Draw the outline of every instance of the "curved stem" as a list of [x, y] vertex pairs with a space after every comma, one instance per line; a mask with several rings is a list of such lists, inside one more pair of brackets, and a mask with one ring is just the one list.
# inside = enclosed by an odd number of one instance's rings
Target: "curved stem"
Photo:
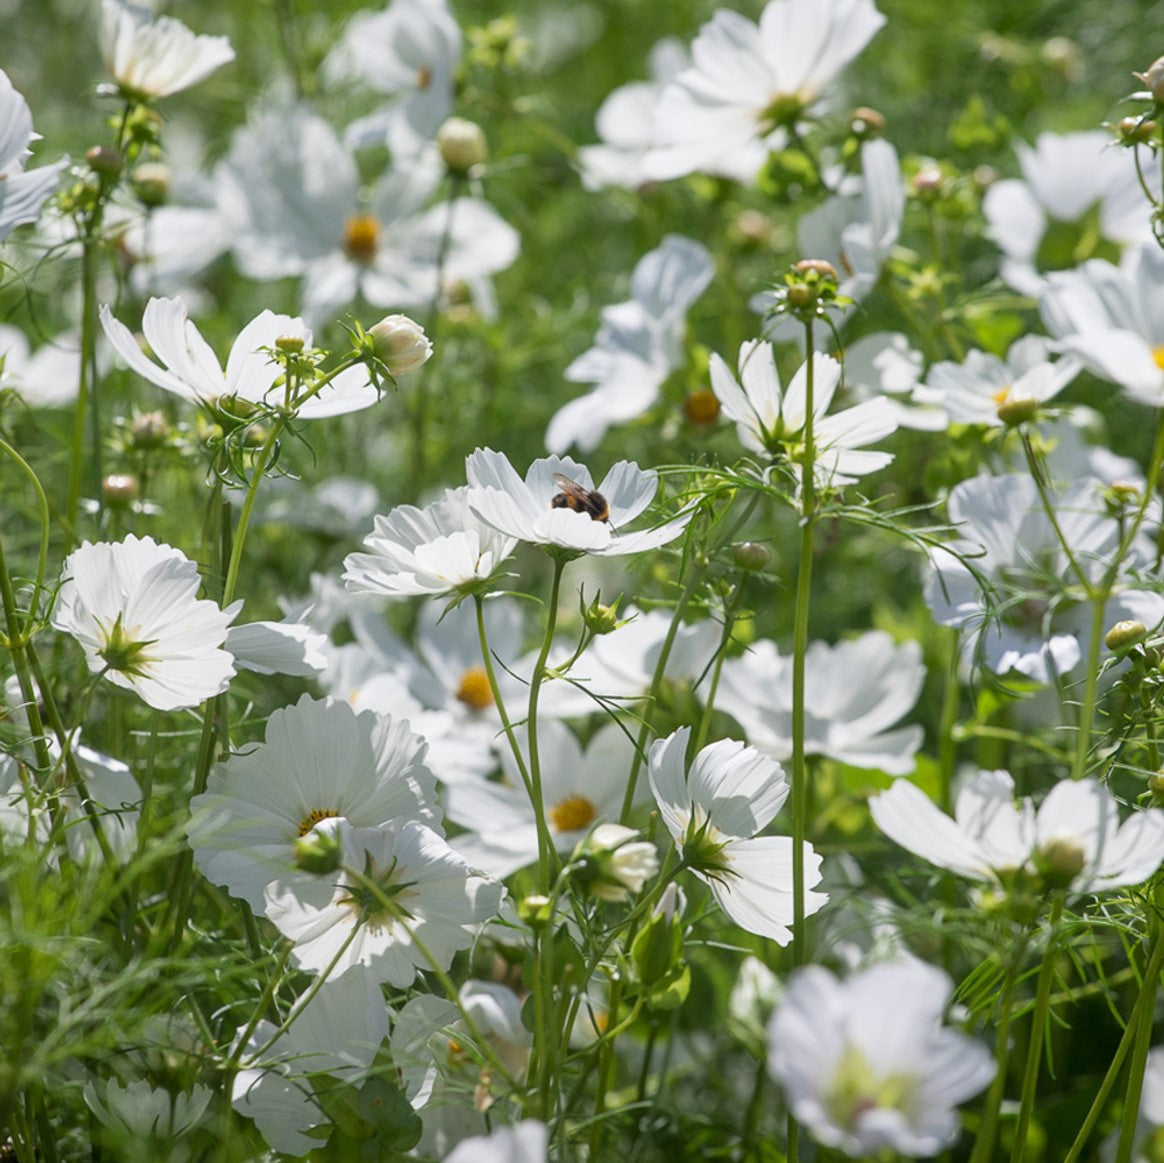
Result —
[[484, 598], [479, 594], [474, 595], [478, 636], [484, 667], [492, 696], [505, 734], [527, 792], [530, 796], [532, 803], [533, 795], [526, 761], [516, 738], [496, 675], [492, 654], [488, 641], [484, 617]]

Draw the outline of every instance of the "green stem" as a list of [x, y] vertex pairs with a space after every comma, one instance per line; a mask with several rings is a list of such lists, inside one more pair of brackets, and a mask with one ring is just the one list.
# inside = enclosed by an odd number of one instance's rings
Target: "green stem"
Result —
[[1011, 1159], [1013, 1163], [1022, 1163], [1030, 1121], [1033, 1112], [1044, 1044], [1047, 1034], [1050, 996], [1058, 950], [1058, 926], [1064, 906], [1064, 894], [1058, 893], [1055, 899], [1048, 925], [1047, 942], [1039, 974], [1018, 1115]]
[[[1134, 1046], [1126, 1086], [1125, 1100], [1115, 1163], [1130, 1163], [1134, 1147], [1147, 1058], [1152, 1037], [1159, 977], [1159, 963], [1153, 972], [1146, 972], [1141, 989], [1141, 998], [1137, 1002], [1138, 1012], [1129, 1024], [1129, 1028], [1135, 1027]], [[1153, 957], [1160, 945], [1159, 924], [1154, 918], [1151, 923], [1156, 931], [1153, 946]]]
[[223, 607], [231, 603], [237, 583], [243, 549], [259, 486], [277, 443], [285, 427], [285, 420], [280, 417], [274, 421], [254, 464], [233, 540], [232, 548], [221, 600]]
[[1105, 630], [1105, 612], [1108, 594], [1093, 596], [1088, 653], [1086, 661], [1084, 694], [1080, 704], [1074, 760], [1070, 777], [1075, 780], [1082, 779], [1086, 772], [1091, 743], [1091, 735], [1097, 705], [1100, 651]]
[[502, 693], [497, 679], [491, 650], [489, 646], [484, 617], [484, 599], [482, 595], [474, 594], [478, 635], [483, 663], [493, 699], [505, 734], [527, 792], [533, 801], [533, 793], [526, 761], [518, 742], [506, 709]]
[[[82, 292], [79, 383], [74, 412], [68, 499], [65, 517], [70, 534], [70, 543], [75, 545], [81, 494], [88, 465], [91, 487], [100, 507], [101, 502], [100, 425], [95, 368], [97, 321], [97, 241], [95, 236], [100, 220], [100, 207], [85, 231], [82, 246], [81, 286]], [[86, 427], [90, 432], [89, 459], [86, 458]]]

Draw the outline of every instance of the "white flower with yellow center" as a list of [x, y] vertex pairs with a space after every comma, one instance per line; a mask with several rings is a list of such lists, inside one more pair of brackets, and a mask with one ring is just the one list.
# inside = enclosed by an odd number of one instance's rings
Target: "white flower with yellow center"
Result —
[[794, 974], [769, 1026], [768, 1069], [784, 1091], [791, 1112], [821, 1144], [860, 1158], [880, 1157], [882, 1152], [931, 1157], [956, 1141], [961, 1126], [955, 1106], [981, 1091], [994, 1077], [995, 1065], [987, 1048], [958, 1031], [940, 1025], [953, 985], [945, 973], [918, 960], [877, 964], [842, 981], [816, 965]]
[[279, 878], [309, 877], [295, 871], [295, 843], [325, 819], [342, 818], [361, 828], [415, 819], [439, 829], [435, 803], [435, 780], [425, 763], [426, 746], [405, 721], [367, 711], [357, 714], [349, 704], [335, 699], [316, 700], [305, 694], [295, 705], [274, 711], [267, 723], [265, 742], [238, 752], [211, 772], [207, 791], [190, 802], [193, 820], [187, 836], [197, 865], [210, 880], [261, 910], [266, 887]]
[[223, 648], [229, 625], [242, 603], [224, 611], [215, 602], [195, 597], [201, 584], [197, 564], [172, 546], [131, 535], [120, 542], [84, 543], [66, 559], [52, 619], [54, 627], [75, 637], [81, 645], [90, 671], [138, 694], [147, 704], [162, 711], [193, 707], [225, 690], [234, 674], [234, 658]]
[[325, 821], [316, 828], [337, 839], [342, 847], [343, 870], [338, 874], [293, 878], [276, 882], [266, 887], [265, 914], [294, 945], [293, 960], [306, 971], [338, 977], [357, 966], [364, 966], [377, 980], [403, 988], [411, 985], [419, 971], [448, 968], [455, 953], [474, 942], [476, 928], [496, 915], [501, 903], [502, 886], [496, 881], [475, 874], [435, 831], [417, 822], [406, 822], [398, 828], [353, 828], [343, 819]]
[[[779, 811], [790, 791], [780, 764], [734, 740], [723, 740], [701, 749], [689, 768], [685, 759], [691, 730], [685, 727], [654, 744], [649, 754], [649, 782], [663, 820], [689, 869], [708, 885], [721, 909], [740, 927], [785, 945], [790, 941], [793, 915], [792, 839], [780, 836], [758, 836]], [[807, 842], [804, 846], [805, 887], [810, 889], [820, 882], [820, 858]], [[827, 894], [805, 891], [805, 915], [813, 914], [826, 903]]]

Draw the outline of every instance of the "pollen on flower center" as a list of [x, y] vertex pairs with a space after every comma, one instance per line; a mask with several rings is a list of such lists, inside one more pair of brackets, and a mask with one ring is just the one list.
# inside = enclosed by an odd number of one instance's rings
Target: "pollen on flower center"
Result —
[[431, 67], [426, 64], [419, 69], [416, 78], [416, 88], [419, 90], [424, 90], [428, 88], [432, 81], [433, 77], [433, 71]]
[[1152, 354], [1157, 367], [1164, 371], [1164, 345], [1154, 348]]
[[474, 711], [482, 711], [493, 705], [494, 700], [487, 673], [483, 667], [470, 667], [463, 673], [455, 694], [457, 699]]
[[991, 398], [996, 406], [1000, 406], [1008, 401], [1013, 385], [1007, 385], [992, 394]]
[[580, 830], [588, 826], [597, 816], [595, 805], [586, 797], [580, 794], [573, 794], [560, 801], [549, 809], [547, 814], [552, 825], [558, 832], [568, 832]]
[[326, 819], [339, 817], [339, 813], [329, 808], [312, 808], [302, 819], [299, 824], [297, 834], [300, 838], [308, 834], [315, 825]]
[[350, 215], [345, 225], [344, 244], [345, 252], [352, 261], [369, 264], [375, 257], [379, 246], [380, 224], [375, 216], [367, 214]]
[[709, 425], [717, 419], [720, 411], [720, 402], [713, 392], [706, 389], [701, 389], [687, 396], [684, 402], [684, 413], [689, 421], [698, 425]]

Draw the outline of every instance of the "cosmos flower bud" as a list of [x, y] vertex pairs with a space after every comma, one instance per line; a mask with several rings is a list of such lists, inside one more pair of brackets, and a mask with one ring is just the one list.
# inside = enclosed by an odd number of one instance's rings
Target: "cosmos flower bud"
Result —
[[616, 902], [626, 900], [630, 895], [640, 892], [647, 880], [659, 871], [659, 861], [654, 845], [646, 841], [636, 839], [638, 834], [635, 830], [614, 823], [605, 823], [597, 826], [575, 849], [574, 859], [582, 861], [581, 878], [590, 894], [602, 900]]
[[732, 548], [732, 555], [734, 563], [741, 569], [751, 572], [758, 572], [764, 569], [770, 564], [772, 557], [770, 550], [761, 543], [750, 541], [735, 543]]
[[300, 869], [314, 875], [327, 875], [338, 869], [342, 861], [342, 841], [334, 830], [315, 827], [302, 836], [295, 839], [292, 846], [294, 863]]
[[103, 146], [93, 146], [85, 153], [86, 161], [92, 171], [104, 177], [116, 178], [120, 174], [124, 164], [124, 157], [119, 151]]
[[1145, 83], [1154, 101], [1159, 104], [1164, 104], [1164, 55], [1155, 60], [1145, 73], [1133, 74]]
[[880, 112], [868, 107], [858, 107], [850, 113], [849, 120], [850, 128], [854, 135], [863, 140], [879, 136], [885, 131], [885, 118]]
[[1158, 122], [1143, 117], [1129, 116], [1121, 119], [1115, 127], [1119, 142], [1126, 145], [1146, 144], [1154, 139], [1158, 131]]
[[131, 440], [134, 448], [142, 451], [153, 450], [163, 447], [169, 434], [169, 424], [162, 412], [152, 411], [135, 416], [130, 427]]
[[274, 346], [277, 351], [288, 354], [298, 354], [304, 349], [304, 340], [302, 336], [292, 335], [278, 336], [274, 342]]
[[1007, 427], [1017, 427], [1032, 420], [1038, 412], [1040, 405], [1040, 401], [1031, 397], [1019, 397], [1005, 399], [996, 409], [998, 417]]
[[461, 175], [466, 174], [475, 167], [484, 164], [488, 155], [487, 143], [481, 127], [474, 122], [460, 117], [450, 117], [438, 129], [435, 140], [442, 159], [451, 172]]
[[1124, 652], [1144, 641], [1148, 632], [1146, 627], [1142, 622], [1134, 620], [1123, 620], [1114, 624], [1106, 633], [1104, 641], [1108, 649], [1116, 653]]
[[130, 185], [135, 195], [144, 205], [152, 207], [164, 204], [169, 197], [172, 175], [169, 167], [163, 163], [147, 162], [135, 167], [130, 175]]
[[518, 917], [531, 929], [538, 929], [543, 928], [552, 920], [552, 904], [549, 898], [542, 894], [532, 894], [523, 898], [517, 905]]
[[395, 314], [386, 317], [372, 327], [368, 333], [372, 340], [374, 353], [386, 366], [393, 376], [408, 374], [416, 370], [430, 358], [433, 348], [422, 327], [412, 319], [402, 314]]
[[620, 622], [618, 618], [618, 609], [619, 599], [608, 605], [600, 604], [600, 594], [589, 605], [585, 604], [584, 599], [580, 599], [580, 610], [583, 621], [589, 631], [596, 635], [604, 635], [612, 632], [624, 623]]
[[1053, 838], [1034, 852], [1034, 863], [1046, 887], [1054, 889], [1067, 888], [1083, 869], [1086, 859], [1083, 849], [1078, 841], [1070, 837]]
[[138, 478], [132, 474], [124, 473], [114, 473], [105, 476], [102, 482], [102, 495], [105, 502], [111, 509], [126, 509], [137, 499], [140, 489]]
[[911, 180], [910, 187], [913, 194], [922, 204], [930, 204], [938, 200], [944, 192], [945, 186], [945, 179], [940, 169], [933, 165], [924, 167], [915, 174]]

